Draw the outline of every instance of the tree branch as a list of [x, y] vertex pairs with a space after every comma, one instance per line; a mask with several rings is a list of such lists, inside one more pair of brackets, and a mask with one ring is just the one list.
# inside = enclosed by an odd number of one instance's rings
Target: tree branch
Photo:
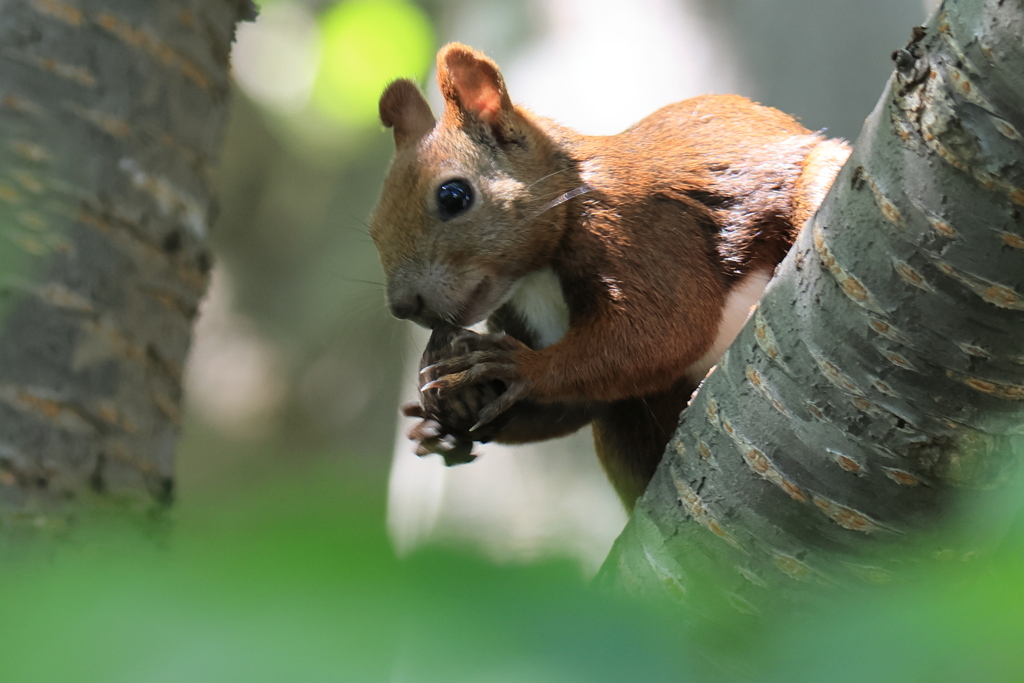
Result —
[[1024, 122], [1024, 5], [998, 0], [949, 0], [895, 57], [898, 68], [855, 144], [853, 154], [826, 199], [778, 271], [759, 308], [690, 405], [656, 475], [603, 568], [601, 579], [640, 593], [666, 593], [700, 610], [726, 602], [748, 612], [778, 601], [804, 600], [807, 585], [847, 585], [888, 579], [897, 570], [896, 549], [920, 540], [959, 504], [1005, 486], [1020, 463], [1014, 448], [1024, 433]]

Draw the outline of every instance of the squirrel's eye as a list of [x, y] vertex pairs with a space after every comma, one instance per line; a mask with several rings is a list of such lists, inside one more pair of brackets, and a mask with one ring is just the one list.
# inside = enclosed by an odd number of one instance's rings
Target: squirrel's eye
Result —
[[456, 179], [444, 183], [437, 189], [437, 198], [440, 216], [441, 220], [447, 220], [466, 210], [471, 206], [473, 199], [473, 190], [467, 181]]

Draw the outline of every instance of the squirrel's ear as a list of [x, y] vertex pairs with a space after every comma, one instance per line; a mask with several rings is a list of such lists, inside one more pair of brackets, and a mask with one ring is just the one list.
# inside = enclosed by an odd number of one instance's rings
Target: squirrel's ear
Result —
[[386, 127], [393, 128], [396, 147], [402, 147], [421, 138], [433, 129], [435, 122], [428, 103], [415, 83], [407, 79], [400, 79], [393, 82], [386, 88], [379, 101], [379, 113], [381, 121]]
[[450, 43], [440, 50], [437, 57], [438, 83], [447, 105], [457, 107], [465, 117], [476, 119], [488, 126], [499, 142], [506, 137], [511, 116], [514, 110], [499, 69], [495, 63], [481, 53], [459, 43]]

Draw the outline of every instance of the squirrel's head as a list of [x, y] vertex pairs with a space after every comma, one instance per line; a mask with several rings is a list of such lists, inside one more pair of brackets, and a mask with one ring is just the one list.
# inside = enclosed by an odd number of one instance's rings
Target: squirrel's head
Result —
[[370, 233], [380, 253], [387, 280], [388, 303], [393, 314], [429, 326], [441, 320], [464, 327], [479, 322], [509, 298], [520, 278], [546, 265], [560, 240], [560, 231], [553, 219], [557, 212], [537, 213], [571, 181], [566, 160], [528, 112], [513, 106], [496, 63], [468, 47], [453, 43], [442, 48], [437, 56], [438, 81], [446, 106], [440, 120], [436, 122], [422, 93], [411, 80], [396, 80], [385, 90], [378, 105], [383, 125], [393, 129], [396, 151], [384, 183], [381, 199], [371, 218]]

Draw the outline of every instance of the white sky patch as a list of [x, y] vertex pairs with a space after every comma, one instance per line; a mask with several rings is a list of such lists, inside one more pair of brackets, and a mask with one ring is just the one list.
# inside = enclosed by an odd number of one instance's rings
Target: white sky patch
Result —
[[535, 0], [534, 5], [547, 25], [547, 35], [504, 70], [514, 100], [586, 134], [613, 134], [621, 131], [663, 106], [707, 92], [736, 92], [742, 90], [737, 64], [731, 62], [732, 50], [724, 49], [724, 38], [687, 3], [673, 0]]

